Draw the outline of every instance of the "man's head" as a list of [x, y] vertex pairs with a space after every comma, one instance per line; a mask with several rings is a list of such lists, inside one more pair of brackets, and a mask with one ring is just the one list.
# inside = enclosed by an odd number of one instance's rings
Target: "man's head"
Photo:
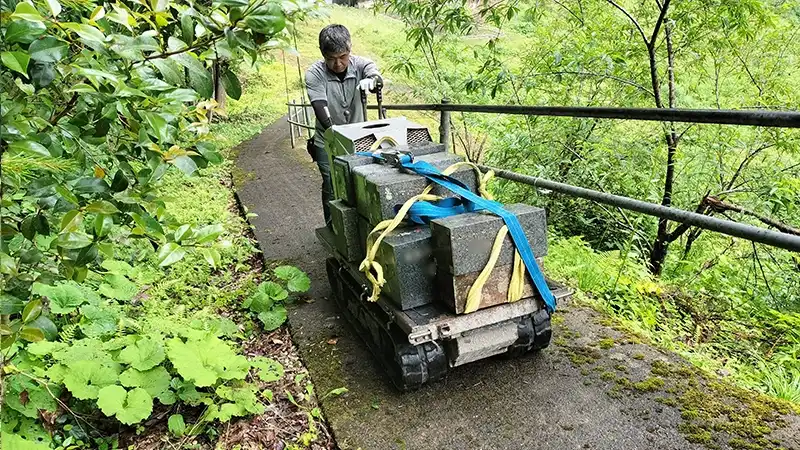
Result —
[[350, 55], [351, 45], [351, 39], [349, 31], [343, 25], [331, 24], [322, 29], [319, 35], [319, 46], [327, 67], [331, 71], [335, 73], [341, 73], [347, 70]]

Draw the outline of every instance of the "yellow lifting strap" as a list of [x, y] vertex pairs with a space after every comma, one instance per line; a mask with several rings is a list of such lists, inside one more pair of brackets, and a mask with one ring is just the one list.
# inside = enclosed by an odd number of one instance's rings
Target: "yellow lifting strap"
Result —
[[[359, 271], [363, 272], [372, 286], [372, 293], [368, 300], [377, 301], [385, 282], [382, 266], [375, 259], [381, 242], [402, 223], [411, 207], [418, 201], [433, 201], [442, 200], [440, 196], [430, 194], [434, 185], [428, 185], [420, 194], [411, 198], [404, 203], [393, 219], [385, 220], [376, 225], [367, 237], [366, 246], [367, 250], [365, 258], [359, 266]], [[481, 304], [483, 287], [494, 269], [508, 231], [507, 226], [503, 225], [496, 236], [490, 255], [489, 260], [468, 292], [464, 313], [470, 313], [476, 311]], [[509, 285], [507, 301], [514, 302], [521, 299], [525, 280], [525, 267], [519, 252], [515, 251], [512, 276]], [[478, 183], [478, 192], [484, 198], [492, 200], [492, 196], [488, 190], [487, 185], [494, 175], [493, 170], [483, 174], [478, 166], [473, 163], [467, 161], [455, 163], [441, 173], [448, 176], [463, 167], [470, 167], [476, 172]], [[375, 151], [383, 142], [390, 141], [396, 146], [396, 141], [387, 135], [372, 144], [370, 151]]]

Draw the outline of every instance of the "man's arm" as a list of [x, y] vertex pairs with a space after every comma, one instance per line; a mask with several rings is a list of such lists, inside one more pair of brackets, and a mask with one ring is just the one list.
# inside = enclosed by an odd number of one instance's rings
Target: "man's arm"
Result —
[[320, 76], [317, 71], [309, 69], [306, 73], [305, 82], [308, 96], [316, 117], [327, 130], [332, 124], [331, 118], [327, 108], [328, 104], [324, 78]]

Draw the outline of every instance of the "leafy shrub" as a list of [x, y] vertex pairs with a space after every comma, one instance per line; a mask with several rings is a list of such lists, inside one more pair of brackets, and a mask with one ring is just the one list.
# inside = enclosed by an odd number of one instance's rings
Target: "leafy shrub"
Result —
[[266, 331], [272, 331], [281, 326], [287, 320], [287, 314], [284, 303], [289, 297], [289, 292], [300, 293], [306, 292], [310, 287], [310, 280], [306, 274], [295, 267], [289, 266], [279, 266], [273, 271], [276, 277], [286, 282], [286, 289], [278, 283], [271, 281], [265, 281], [260, 284], [253, 295], [244, 301], [242, 306], [255, 314], [262, 323]]

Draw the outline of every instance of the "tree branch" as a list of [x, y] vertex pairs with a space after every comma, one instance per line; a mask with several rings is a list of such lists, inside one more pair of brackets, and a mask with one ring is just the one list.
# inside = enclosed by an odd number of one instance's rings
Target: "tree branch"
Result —
[[670, 0], [665, 0], [661, 6], [661, 10], [653, 31], [649, 46], [655, 44], [657, 36], [660, 30], [661, 25], [664, 21], [664, 19], [669, 8]]
[[73, 95], [61, 111], [54, 115], [50, 120], [50, 125], [54, 125], [72, 109], [75, 105], [79, 96], [78, 92], [74, 92]]
[[642, 28], [638, 22], [628, 11], [613, 0], [608, 0], [606, 1], [615, 7], [628, 17], [633, 24], [634, 24], [642, 38], [646, 46], [650, 47], [650, 42], [647, 38]]
[[722, 201], [713, 196], [709, 196], [707, 202], [712, 209], [719, 212], [732, 211], [753, 217], [765, 224], [786, 233], [800, 236], [800, 229], [794, 227], [776, 220], [740, 206]]

